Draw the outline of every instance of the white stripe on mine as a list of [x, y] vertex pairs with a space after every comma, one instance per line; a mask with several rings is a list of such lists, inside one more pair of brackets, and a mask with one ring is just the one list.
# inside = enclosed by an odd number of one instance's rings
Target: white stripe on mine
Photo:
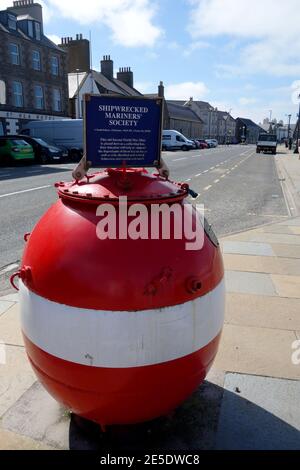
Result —
[[179, 305], [158, 309], [135, 311], [102, 311], [72, 307], [52, 302], [33, 293], [20, 280], [20, 304], [22, 328], [24, 333], [30, 341], [43, 350], [56, 357], [80, 364], [101, 367], [125, 368], [156, 364], [180, 358], [197, 351], [205, 346], [215, 338], [221, 330], [223, 324], [225, 289], [223, 281], [213, 290], [207, 294], [192, 301]]

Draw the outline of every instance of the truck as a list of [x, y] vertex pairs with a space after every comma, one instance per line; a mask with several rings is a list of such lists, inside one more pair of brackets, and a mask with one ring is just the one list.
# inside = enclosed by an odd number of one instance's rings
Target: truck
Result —
[[181, 150], [186, 151], [197, 148], [194, 142], [188, 139], [182, 134], [179, 132], [175, 130], [163, 130], [162, 135], [162, 150]]
[[256, 150], [256, 153], [266, 152], [270, 152], [275, 155], [277, 150], [277, 138], [276, 134], [273, 134], [261, 133], [258, 138]]
[[42, 139], [54, 146], [66, 151], [67, 151], [72, 160], [80, 160], [83, 153], [83, 119], [61, 119], [63, 120], [41, 121], [32, 121], [28, 123], [21, 129], [20, 134]]

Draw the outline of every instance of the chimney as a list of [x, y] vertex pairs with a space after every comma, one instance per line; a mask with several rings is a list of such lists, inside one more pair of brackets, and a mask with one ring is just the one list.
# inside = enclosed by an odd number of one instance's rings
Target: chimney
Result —
[[122, 82], [124, 83], [131, 88], [133, 88], [133, 73], [130, 68], [131, 67], [127, 67], [123, 68], [120, 68], [118, 73], [117, 74], [117, 79]]
[[32, 18], [41, 23], [42, 28], [43, 26], [43, 19], [42, 6], [38, 3], [34, 3], [34, 0], [16, 0], [18, 1], [13, 1], [13, 5], [12, 7], [8, 7], [7, 10], [11, 11], [17, 15], [17, 16], [26, 15], [30, 15]]
[[164, 86], [162, 81], [160, 81], [160, 83], [158, 87], [158, 96], [164, 98]]
[[106, 55], [108, 56], [103, 56], [103, 59], [101, 60], [100, 67], [101, 72], [104, 76], [110, 80], [114, 79], [113, 78], [114, 73], [113, 66], [113, 60], [111, 60], [110, 55]]
[[71, 37], [65, 37], [61, 39], [61, 44], [58, 46], [62, 49], [67, 53], [68, 59], [68, 73], [83, 72], [90, 72], [90, 45], [89, 40], [83, 39], [82, 34], [76, 34], [76, 38], [74, 39]]

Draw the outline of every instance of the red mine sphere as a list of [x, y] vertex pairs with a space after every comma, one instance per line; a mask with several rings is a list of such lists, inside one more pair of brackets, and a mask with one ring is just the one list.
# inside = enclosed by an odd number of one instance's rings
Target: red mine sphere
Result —
[[[189, 396], [203, 381], [216, 355], [224, 318], [224, 273], [221, 253], [216, 237], [206, 221], [200, 225], [197, 211], [186, 199], [188, 187], [140, 170], [106, 170], [78, 183], [57, 183], [59, 199], [38, 222], [29, 238], [23, 255], [19, 285], [22, 328], [27, 354], [38, 379], [53, 397], [75, 413], [103, 425], [137, 423], [167, 414]], [[193, 228], [197, 228], [203, 246], [196, 249], [187, 248], [192, 239], [185, 231], [182, 213], [189, 213]], [[165, 209], [158, 215], [159, 224], [158, 231], [153, 219], [154, 208]], [[110, 222], [115, 214], [115, 225], [104, 225], [110, 213]]]

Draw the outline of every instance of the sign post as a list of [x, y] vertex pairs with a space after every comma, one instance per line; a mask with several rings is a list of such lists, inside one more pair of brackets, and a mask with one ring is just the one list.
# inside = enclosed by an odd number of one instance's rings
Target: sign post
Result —
[[96, 95], [86, 94], [84, 98], [84, 142], [86, 159], [91, 162], [91, 166], [108, 168], [125, 167], [156, 167], [160, 165], [161, 145], [163, 102], [162, 98], [129, 97], [110, 95]]

